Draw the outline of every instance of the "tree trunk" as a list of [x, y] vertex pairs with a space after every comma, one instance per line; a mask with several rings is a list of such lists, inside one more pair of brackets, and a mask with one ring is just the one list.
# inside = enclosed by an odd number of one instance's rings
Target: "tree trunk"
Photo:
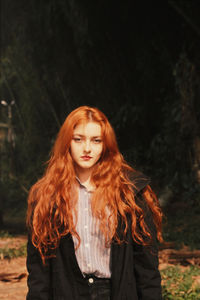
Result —
[[197, 120], [197, 116], [195, 108], [196, 87], [197, 79], [198, 77], [196, 72], [195, 67], [189, 60], [184, 53], [180, 58], [175, 70], [177, 87], [180, 94], [181, 106], [181, 112], [180, 131], [182, 158], [181, 162], [185, 171], [193, 174], [194, 178], [196, 182], [200, 183], [200, 145], [199, 124]]

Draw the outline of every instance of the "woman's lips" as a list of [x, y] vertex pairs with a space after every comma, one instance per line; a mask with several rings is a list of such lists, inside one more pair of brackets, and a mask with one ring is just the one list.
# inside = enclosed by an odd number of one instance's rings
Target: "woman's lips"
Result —
[[85, 160], [89, 160], [93, 157], [87, 156], [81, 156], [81, 159]]

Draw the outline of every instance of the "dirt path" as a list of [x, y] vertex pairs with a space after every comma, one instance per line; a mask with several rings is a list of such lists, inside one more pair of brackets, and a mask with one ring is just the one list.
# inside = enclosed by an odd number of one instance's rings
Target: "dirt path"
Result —
[[[27, 291], [27, 283], [26, 258], [24, 257], [14, 258], [10, 260], [6, 259], [3, 259], [3, 254], [1, 254], [0, 265], [0, 300], [25, 300]], [[15, 238], [0, 238], [0, 249], [8, 249], [13, 248], [18, 249], [26, 243], [26, 236], [19, 236]]]
[[[0, 300], [25, 300], [27, 291], [27, 284], [26, 257], [20, 257], [18, 258], [14, 258], [10, 260], [6, 259], [0, 259]], [[183, 265], [183, 269], [184, 267], [190, 264], [200, 265], [200, 251], [191, 251], [186, 247], [178, 251], [173, 249], [173, 245], [169, 243], [159, 251], [160, 269], [164, 269], [170, 265], [181, 264]], [[0, 239], [0, 248], [10, 247], [11, 248], [15, 247], [18, 248], [26, 242], [26, 238], [23, 236], [15, 238], [7, 239]], [[197, 279], [200, 280], [200, 278]]]
[[6, 259], [0, 260], [0, 300], [24, 300], [26, 297], [27, 289], [27, 285], [26, 281], [27, 279], [27, 275], [25, 263], [26, 259], [23, 257], [19, 257], [21, 258], [15, 258], [11, 260], [10, 261]]

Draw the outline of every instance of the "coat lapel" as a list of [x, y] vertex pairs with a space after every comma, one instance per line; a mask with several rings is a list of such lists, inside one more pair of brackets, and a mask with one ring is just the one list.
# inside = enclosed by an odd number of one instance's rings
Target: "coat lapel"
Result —
[[[111, 266], [111, 295], [112, 295], [111, 299], [123, 299], [123, 297], [124, 291], [122, 287], [124, 286], [124, 279], [126, 279], [126, 275], [128, 260], [129, 254], [128, 256], [129, 247], [127, 247], [127, 243], [131, 242], [129, 241], [128, 241], [130, 234], [128, 233], [127, 232], [126, 241], [120, 244], [118, 244], [114, 239], [111, 245], [111, 260], [110, 258]], [[117, 229], [119, 236], [122, 241], [123, 238], [123, 231], [124, 227], [121, 221], [122, 220], [119, 220], [118, 225], [118, 229]]]
[[74, 246], [74, 243], [71, 234], [68, 234], [68, 235], [62, 238], [60, 245], [60, 249], [63, 257], [67, 257], [67, 260], [70, 265], [71, 269], [72, 268], [76, 278], [82, 280], [83, 278], [83, 276], [78, 264], [76, 257]]

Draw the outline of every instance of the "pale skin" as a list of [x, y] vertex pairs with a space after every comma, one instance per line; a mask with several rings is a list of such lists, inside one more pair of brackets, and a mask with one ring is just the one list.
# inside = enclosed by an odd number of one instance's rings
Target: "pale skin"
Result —
[[71, 155], [74, 162], [75, 169], [76, 173], [82, 184], [90, 191], [94, 189], [90, 181], [92, 171], [95, 165], [99, 160], [101, 156], [103, 148], [102, 136], [101, 127], [98, 123], [94, 122], [90, 122], [86, 123], [82, 123], [77, 125], [74, 130], [70, 148]]

